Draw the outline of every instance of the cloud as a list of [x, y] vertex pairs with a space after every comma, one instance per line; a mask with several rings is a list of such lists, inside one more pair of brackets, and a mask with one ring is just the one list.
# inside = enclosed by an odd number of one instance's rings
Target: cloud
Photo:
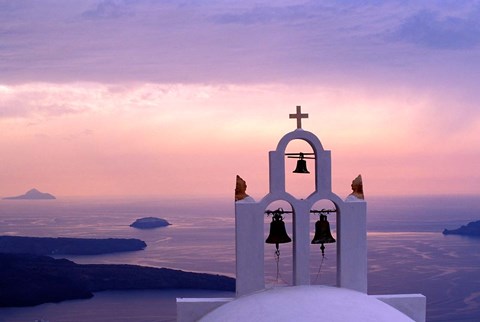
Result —
[[[439, 6], [420, 10], [417, 3], [365, 1], [360, 5], [354, 1], [324, 2], [312, 1], [244, 2], [233, 4], [220, 1], [199, 2], [106, 0], [85, 2], [48, 2], [44, 6], [34, 2], [25, 2], [13, 11], [0, 12], [0, 34], [3, 30], [0, 48], [0, 83], [7, 84], [46, 82], [56, 83], [87, 82], [99, 82], [121, 84], [131, 82], [201, 84], [272, 84], [319, 84], [327, 86], [343, 86], [347, 83], [363, 86], [423, 86], [443, 80], [462, 81], [466, 71], [478, 69], [478, 55], [471, 55], [469, 65], [465, 64], [465, 50], [458, 50], [448, 56], [439, 55], [436, 48], [427, 55], [423, 51], [426, 45], [404, 46], [419, 38], [407, 32], [420, 26], [429, 31], [427, 22], [417, 22], [419, 12], [435, 12], [426, 18], [437, 31], [448, 19], [449, 8]], [[464, 30], [475, 22], [473, 9], [465, 8], [450, 14], [465, 22], [457, 28]], [[451, 46], [473, 46], [474, 42], [465, 36]], [[439, 72], [450, 65], [447, 79]], [[458, 21], [452, 20], [450, 24], [455, 25]], [[426, 41], [433, 42], [431, 35]]]
[[51, 117], [81, 113], [87, 110], [87, 105], [83, 105], [86, 103], [75, 89], [47, 84], [29, 84], [17, 86], [0, 86], [0, 118], [26, 118]]
[[134, 14], [132, 10], [127, 6], [124, 5], [124, 1], [105, 0], [95, 5], [94, 8], [85, 11], [80, 15], [85, 18], [94, 20], [99, 19], [114, 19], [127, 16], [133, 16]]
[[23, 105], [17, 105], [22, 101], [18, 100], [12, 100], [4, 103], [0, 104], [0, 118], [16, 118], [33, 117], [45, 116], [43, 117], [59, 116], [67, 114], [78, 113], [82, 112], [82, 110], [72, 106], [61, 104], [49, 104], [37, 103], [31, 102], [26, 104], [22, 102]]
[[293, 24], [299, 22], [304, 22], [302, 21], [313, 19], [319, 16], [319, 12], [329, 8], [316, 4], [310, 4], [308, 5], [266, 6], [264, 6], [249, 8], [241, 12], [216, 14], [211, 17], [211, 20], [216, 23], [223, 24], [242, 24], [247, 25], [254, 24], [281, 23]]
[[[209, 2], [205, 4], [179, 4], [174, 2], [136, 1], [118, 1], [108, 0], [86, 4], [82, 2], [61, 2], [40, 6], [31, 4], [17, 10], [15, 15], [0, 16], [0, 30], [23, 30], [21, 35], [8, 34], [4, 37], [0, 51], [0, 81], [11, 83], [20, 82], [54, 82], [89, 81], [114, 82], [137, 81], [175, 83], [213, 83], [288, 81], [292, 79], [313, 79], [324, 76], [326, 71], [336, 69], [335, 74], [341, 74], [344, 66], [356, 61], [351, 55], [352, 38], [358, 37], [356, 17], [362, 20], [366, 18], [356, 14], [359, 8], [328, 7], [311, 2], [296, 4], [283, 1], [274, 5], [245, 3], [234, 6], [218, 2]], [[337, 60], [345, 60], [344, 64], [337, 64]], [[53, 11], [55, 19], [48, 19]]]
[[466, 17], [460, 17], [445, 15], [429, 10], [422, 10], [404, 20], [402, 24], [387, 37], [393, 40], [406, 42], [432, 49], [469, 49], [477, 47], [480, 43], [480, 11], [475, 12]]
[[[197, 119], [196, 113], [209, 115], [213, 113], [207, 105], [211, 97], [221, 95], [224, 100], [229, 92], [228, 86], [219, 87], [204, 85], [160, 84], [148, 83], [124, 85], [97, 83], [55, 84], [47, 83], [30, 83], [20, 85], [0, 86], [0, 118], [16, 118], [35, 119], [41, 117], [55, 117], [73, 114], [93, 115], [98, 114], [111, 114], [117, 117], [127, 116], [142, 118], [146, 115], [160, 119], [162, 123], [168, 123], [182, 118]], [[182, 105], [182, 108], [175, 108]]]

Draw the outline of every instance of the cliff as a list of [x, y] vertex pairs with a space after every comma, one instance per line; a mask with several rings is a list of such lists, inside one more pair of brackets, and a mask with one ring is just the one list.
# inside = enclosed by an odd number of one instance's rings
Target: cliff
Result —
[[452, 234], [461, 235], [472, 236], [476, 236], [480, 237], [480, 221], [474, 221], [476, 222], [471, 222], [466, 225], [467, 226], [464, 225], [457, 229], [450, 230], [446, 229], [442, 233], [446, 235]]
[[120, 252], [142, 250], [147, 246], [144, 241], [137, 239], [122, 239], [118, 238], [98, 239], [76, 238], [66, 238], [34, 237], [12, 236], [0, 236], [0, 253], [26, 253], [40, 255], [93, 255]]
[[225, 276], [191, 272], [162, 268], [156, 268], [131, 265], [81, 265], [65, 259], [54, 259], [50, 257], [26, 254], [0, 254], [0, 307], [29, 306], [50, 302], [58, 302], [71, 299], [84, 299], [93, 297], [93, 292], [109, 290], [171, 289], [175, 288], [192, 289], [203, 289], [227, 291], [234, 291], [235, 285], [235, 279]]

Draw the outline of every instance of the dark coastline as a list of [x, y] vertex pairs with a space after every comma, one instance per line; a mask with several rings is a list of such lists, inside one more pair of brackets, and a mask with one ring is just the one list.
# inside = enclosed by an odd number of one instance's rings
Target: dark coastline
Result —
[[460, 228], [451, 230], [445, 229], [443, 232], [444, 235], [458, 235], [476, 237], [480, 237], [480, 221], [476, 221], [474, 222], [470, 222], [466, 225], [462, 225]]
[[78, 238], [67, 238], [61, 237], [57, 238], [45, 237], [4, 236], [0, 236], [0, 253], [22, 253], [40, 255], [95, 255], [120, 252], [135, 251], [143, 250], [147, 246], [144, 241], [137, 239], [110, 238], [102, 239]]
[[132, 265], [103, 265], [97, 264], [81, 265], [65, 259], [56, 259], [46, 256], [26, 254], [0, 254], [0, 307], [17, 307], [30, 306], [73, 299], [87, 299], [93, 297], [93, 293], [108, 290], [143, 290], [166, 289], [198, 289], [228, 291], [234, 291], [235, 285], [235, 279], [226, 276], [192, 272], [163, 268], [157, 268]]

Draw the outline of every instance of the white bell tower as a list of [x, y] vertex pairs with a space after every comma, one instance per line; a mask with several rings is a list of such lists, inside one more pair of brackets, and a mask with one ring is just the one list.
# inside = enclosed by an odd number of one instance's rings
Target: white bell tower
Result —
[[[328, 302], [329, 295], [339, 292], [343, 294], [351, 292], [374, 301], [379, 300], [385, 303], [408, 316], [407, 321], [425, 322], [426, 298], [420, 294], [380, 295], [367, 295], [367, 255], [366, 202], [353, 192], [345, 201], [332, 192], [331, 155], [330, 151], [324, 149], [318, 138], [312, 133], [302, 129], [302, 119], [309, 115], [301, 112], [301, 107], [297, 106], [296, 114], [289, 115], [297, 121], [297, 128], [281, 138], [275, 150], [269, 152], [269, 193], [257, 202], [245, 193], [246, 185], [242, 178], [237, 178], [237, 186], [235, 199], [236, 257], [236, 298], [205, 298], [177, 299], [177, 321], [184, 322], [197, 321], [210, 312], [214, 313], [231, 304], [244, 302], [265, 290], [264, 244], [264, 221], [266, 208], [273, 202], [278, 201], [286, 202], [291, 206], [293, 225], [293, 286], [287, 289], [299, 297], [307, 291], [319, 295]], [[336, 245], [337, 249], [337, 287], [310, 286], [310, 251], [311, 247], [309, 225], [312, 208], [319, 200], [330, 200], [335, 206], [337, 233]], [[303, 140], [311, 146], [313, 152], [315, 179], [315, 189], [306, 199], [298, 199], [286, 190], [285, 175], [285, 161], [287, 145], [294, 140]], [[232, 317], [231, 312], [227, 309], [227, 316]], [[352, 184], [352, 189], [357, 179], [361, 180], [360, 175]], [[268, 290], [274, 293], [278, 288]], [[226, 321], [222, 318], [214, 321]], [[372, 313], [374, 318], [379, 316]], [[288, 301], [293, 301], [289, 296]], [[361, 312], [365, 308], [359, 308]], [[245, 312], [250, 314], [252, 310]]]
[[[352, 202], [345, 202], [332, 192], [331, 167], [331, 152], [324, 149], [320, 141], [313, 133], [301, 129], [301, 120], [308, 117], [308, 114], [302, 114], [300, 106], [297, 106], [297, 113], [289, 116], [297, 119], [297, 129], [285, 135], [279, 142], [275, 151], [269, 151], [269, 193], [256, 203], [250, 198], [235, 202], [236, 234], [236, 288], [237, 296], [248, 294], [265, 288], [264, 277], [264, 220], [266, 207], [271, 203], [280, 200], [288, 202], [291, 206], [293, 213], [293, 285], [310, 285], [309, 267], [310, 259], [310, 235], [309, 226], [312, 207], [319, 200], [329, 200], [335, 205], [337, 228], [337, 286], [367, 293], [367, 253], [366, 230], [366, 202], [360, 198]], [[304, 140], [310, 145], [313, 151], [315, 164], [315, 191], [305, 199], [297, 199], [285, 189], [285, 155], [287, 145], [294, 140]]]

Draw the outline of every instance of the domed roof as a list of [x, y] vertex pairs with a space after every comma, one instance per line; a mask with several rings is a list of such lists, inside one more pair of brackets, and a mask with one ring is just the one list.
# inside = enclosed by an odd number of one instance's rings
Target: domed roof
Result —
[[288, 321], [317, 321], [321, 318], [330, 322], [346, 322], [351, 321], [374, 322], [409, 322], [414, 321], [399, 311], [377, 299], [366, 294], [351, 290], [342, 288], [314, 285], [316, 286], [303, 286], [279, 287], [266, 290], [241, 297], [219, 307], [203, 317], [200, 321], [204, 322], [235, 321], [249, 321], [264, 322], [273, 321], [277, 322]]

